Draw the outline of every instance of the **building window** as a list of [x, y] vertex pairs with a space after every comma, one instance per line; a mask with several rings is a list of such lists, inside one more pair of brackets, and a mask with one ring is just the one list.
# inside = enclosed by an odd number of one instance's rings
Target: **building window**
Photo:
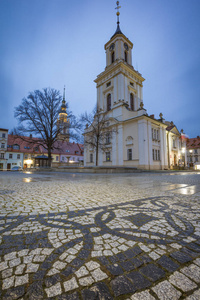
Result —
[[110, 152], [106, 152], [106, 161], [110, 161], [111, 159]]
[[93, 154], [91, 152], [90, 157], [90, 163], [93, 163]]
[[114, 50], [111, 54], [111, 62], [112, 64], [115, 60], [115, 54]]
[[151, 129], [152, 133], [152, 141], [154, 138], [154, 132], [153, 128]]
[[107, 83], [106, 86], [109, 87], [111, 85], [111, 81]]
[[125, 50], [124, 55], [124, 59], [126, 63], [128, 60], [127, 52]]
[[25, 156], [25, 159], [29, 158], [28, 157], [27, 153]]
[[3, 158], [4, 160], [4, 153], [1, 153], [0, 156], [0, 158]]
[[152, 157], [154, 161], [154, 149], [152, 149]]
[[20, 146], [18, 144], [14, 144], [13, 147], [13, 149], [18, 150], [20, 149]]
[[198, 162], [198, 156], [195, 156], [195, 162]]
[[154, 140], [156, 140], [156, 129], [154, 129]]
[[194, 154], [197, 154], [197, 149], [195, 149], [194, 152]]
[[17, 159], [20, 159], [20, 154], [17, 154]]
[[9, 159], [12, 159], [12, 154], [9, 154]]
[[56, 161], [60, 160], [59, 159], [59, 156], [56, 156]]
[[158, 150], [158, 160], [160, 160], [160, 150]]
[[107, 111], [111, 110], [111, 94], [108, 94], [107, 97]]
[[132, 82], [130, 82], [130, 85], [134, 87], [134, 83]]
[[1, 145], [2, 150], [3, 149], [5, 148], [5, 144], [3, 142]]
[[62, 161], [64, 161], [64, 157], [62, 157]]
[[155, 160], [158, 160], [157, 154], [157, 150], [155, 150]]
[[105, 139], [106, 144], [110, 144], [111, 142], [111, 140], [110, 133], [107, 133], [106, 136], [106, 141]]
[[2, 133], [2, 138], [5, 138], [6, 136], [6, 134], [4, 133]]
[[131, 92], [130, 97], [130, 108], [133, 112], [134, 110], [134, 96]]
[[173, 141], [173, 148], [176, 148], [176, 142], [174, 138]]
[[157, 140], [159, 140], [159, 130], [157, 130]]
[[128, 160], [132, 160], [132, 149], [127, 149], [127, 156]]

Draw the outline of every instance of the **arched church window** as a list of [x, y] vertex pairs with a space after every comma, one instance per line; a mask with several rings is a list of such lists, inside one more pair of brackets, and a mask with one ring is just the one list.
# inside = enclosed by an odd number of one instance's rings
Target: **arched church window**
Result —
[[127, 51], [124, 51], [124, 58], [125, 62], [129, 62], [128, 61]]
[[132, 92], [130, 95], [130, 108], [133, 112], [134, 110], [134, 96]]
[[107, 111], [111, 110], [111, 94], [108, 94], [107, 97]]
[[115, 60], [115, 54], [114, 50], [111, 54], [111, 62], [112, 64]]

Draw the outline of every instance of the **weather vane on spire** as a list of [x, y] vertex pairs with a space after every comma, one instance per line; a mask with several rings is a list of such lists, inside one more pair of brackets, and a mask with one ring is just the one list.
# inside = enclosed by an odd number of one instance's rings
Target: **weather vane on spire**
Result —
[[121, 23], [119, 22], [119, 18], [120, 14], [119, 9], [122, 7], [120, 6], [119, 5], [119, 1], [116, 2], [117, 6], [115, 9], [117, 9], [117, 14], [116, 12], [117, 18], [117, 24]]

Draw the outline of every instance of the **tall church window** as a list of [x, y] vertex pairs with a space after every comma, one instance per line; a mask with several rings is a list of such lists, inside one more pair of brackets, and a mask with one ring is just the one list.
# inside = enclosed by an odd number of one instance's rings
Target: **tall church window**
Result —
[[90, 163], [93, 163], [93, 154], [91, 152], [90, 157]]
[[127, 158], [128, 160], [132, 160], [132, 149], [127, 149]]
[[115, 54], [114, 50], [111, 54], [111, 62], [112, 64], [115, 60]]
[[133, 112], [134, 110], [134, 96], [131, 92], [130, 97], [130, 108]]
[[107, 111], [111, 110], [111, 94], [108, 94], [107, 99]]
[[124, 58], [125, 62], [128, 62], [128, 58], [127, 53], [128, 52], [124, 51]]

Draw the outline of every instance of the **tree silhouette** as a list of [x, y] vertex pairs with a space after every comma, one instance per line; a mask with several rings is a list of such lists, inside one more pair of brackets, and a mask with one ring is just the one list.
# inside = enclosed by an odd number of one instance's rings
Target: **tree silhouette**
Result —
[[[18, 121], [19, 125], [15, 128], [14, 133], [17, 136], [31, 144], [36, 144], [36, 138], [32, 141], [29, 136], [29, 135], [33, 136], [37, 138], [37, 144], [43, 146], [47, 150], [48, 154], [48, 166], [51, 167], [51, 153], [54, 148], [54, 144], [57, 139], [60, 132], [60, 127], [57, 126], [57, 120], [59, 115], [59, 111], [61, 104], [62, 98], [59, 91], [55, 89], [51, 88], [44, 88], [42, 91], [38, 90], [29, 93], [28, 97], [22, 99], [22, 103], [17, 107], [15, 109], [14, 115]], [[77, 136], [73, 129], [77, 128], [78, 124], [75, 117], [72, 113], [68, 111], [68, 118], [70, 121], [68, 125], [69, 126], [68, 135], [66, 138], [70, 137], [76, 140]]]

